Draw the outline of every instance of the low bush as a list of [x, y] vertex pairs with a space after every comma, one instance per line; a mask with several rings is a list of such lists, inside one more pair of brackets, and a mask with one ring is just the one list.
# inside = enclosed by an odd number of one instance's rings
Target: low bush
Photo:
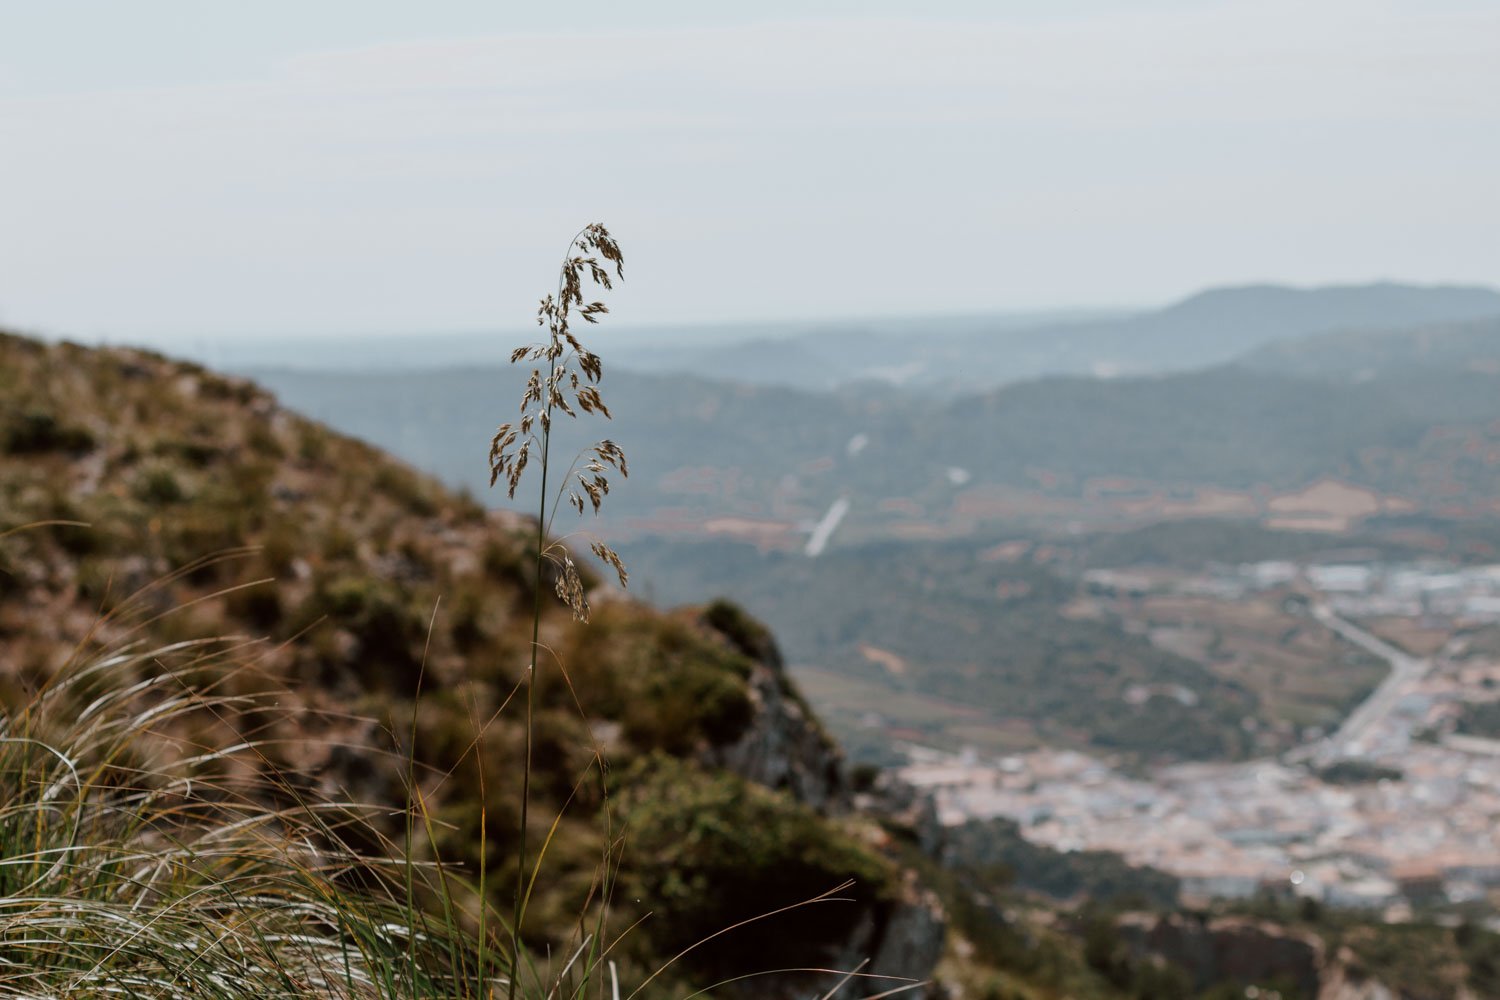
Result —
[[0, 447], [9, 454], [34, 454], [50, 452], [81, 454], [92, 450], [96, 444], [93, 435], [83, 428], [63, 423], [52, 412], [42, 409], [33, 408], [9, 412], [0, 417]]
[[891, 865], [851, 836], [832, 833], [813, 810], [730, 774], [710, 774], [678, 759], [658, 754], [639, 763], [626, 778], [622, 817], [631, 834], [630, 854], [652, 860], [631, 872], [632, 888], [658, 908], [645, 929], [664, 950], [675, 951], [700, 941], [707, 933], [767, 914], [852, 879], [857, 883], [847, 895], [858, 902], [821, 904], [739, 928], [722, 945], [696, 957], [695, 966], [715, 975], [731, 975], [765, 967], [765, 956], [775, 955], [777, 964], [814, 966], [830, 961], [830, 949], [850, 939], [857, 924], [893, 901], [898, 887]]

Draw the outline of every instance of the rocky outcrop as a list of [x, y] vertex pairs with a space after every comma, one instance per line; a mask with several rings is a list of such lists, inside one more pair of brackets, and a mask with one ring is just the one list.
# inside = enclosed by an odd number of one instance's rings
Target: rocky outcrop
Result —
[[[891, 910], [878, 938], [870, 949], [871, 960], [867, 970], [875, 975], [926, 981], [930, 978], [944, 950], [946, 938], [946, 919], [935, 894], [913, 884], [908, 886], [908, 895]], [[932, 995], [930, 989], [912, 991], [910, 995], [918, 1000]]]
[[731, 742], [710, 747], [703, 752], [703, 764], [723, 768], [766, 787], [784, 791], [821, 812], [837, 814], [847, 811], [852, 800], [841, 750], [828, 735], [787, 674], [778, 648], [767, 630], [731, 603], [720, 601], [706, 607], [701, 619], [754, 664], [747, 682], [754, 707], [751, 723]]
[[[848, 987], [838, 995], [865, 996], [914, 982], [928, 984], [903, 994], [919, 1000], [931, 1000], [939, 995], [929, 981], [944, 949], [946, 940], [946, 923], [941, 906], [933, 894], [909, 876], [901, 900], [866, 913], [850, 937], [848, 944], [832, 958], [829, 967], [842, 970], [858, 970], [860, 975], [880, 978], [865, 980], [858, 989]], [[821, 987], [825, 992], [839, 980], [833, 977]]]
[[854, 808], [864, 814], [878, 817], [887, 827], [906, 831], [925, 855], [941, 860], [948, 837], [931, 794], [917, 789], [897, 776], [895, 772], [887, 770], [881, 773], [873, 787], [866, 792], [855, 795]]
[[[779, 650], [767, 629], [726, 601], [705, 607], [700, 618], [753, 663], [748, 682], [754, 709], [751, 723], [732, 742], [705, 749], [702, 762], [787, 794], [826, 815], [836, 816], [870, 804], [870, 796], [854, 797], [842, 753], [788, 676]], [[863, 987], [846, 986], [837, 996], [864, 996], [910, 982], [928, 983], [945, 948], [947, 926], [944, 911], [935, 894], [921, 885], [914, 871], [902, 871], [899, 895], [867, 908], [844, 943], [830, 956], [826, 967], [889, 979], [864, 981]], [[939, 828], [930, 799], [903, 785], [898, 791], [878, 790], [880, 800], [895, 794], [916, 823], [936, 834]], [[902, 995], [921, 1000], [938, 996], [926, 986]], [[818, 996], [837, 985], [836, 975], [822, 985]], [[886, 813], [898, 808], [893, 805], [880, 811]]]
[[770, 788], [787, 792], [794, 798], [824, 812], [839, 813], [846, 811], [851, 801], [840, 750], [825, 733], [817, 719], [795, 693], [783, 671], [758, 663], [749, 677], [750, 694], [755, 707], [751, 724], [732, 742], [707, 749], [704, 763], [725, 769]]

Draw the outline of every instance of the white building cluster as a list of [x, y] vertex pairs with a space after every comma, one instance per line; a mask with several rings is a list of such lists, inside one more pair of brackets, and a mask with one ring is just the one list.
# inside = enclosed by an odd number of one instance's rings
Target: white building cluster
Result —
[[1265, 590], [1291, 583], [1300, 574], [1313, 589], [1320, 592], [1338, 614], [1356, 617], [1400, 616], [1407, 617], [1437, 616], [1479, 622], [1500, 622], [1500, 565], [1457, 567], [1439, 562], [1403, 564], [1336, 563], [1312, 565], [1302, 568], [1286, 562], [1266, 562], [1237, 567], [1232, 575], [1252, 589]]
[[[1500, 741], [1446, 732], [1464, 703], [1500, 696], [1500, 663], [1418, 659], [1404, 654], [1347, 619], [1359, 615], [1439, 615], [1455, 620], [1500, 621], [1500, 566], [1457, 569], [1432, 565], [1297, 564], [1266, 562], [1231, 568], [1194, 581], [1224, 592], [1278, 589], [1300, 581], [1319, 593], [1308, 610], [1345, 639], [1392, 663], [1391, 676], [1331, 736], [1276, 758], [1232, 764], [1177, 765], [1134, 778], [1080, 752], [1048, 749], [992, 760], [913, 747], [903, 780], [931, 794], [944, 824], [999, 817], [1014, 820], [1028, 839], [1061, 850], [1106, 850], [1180, 876], [1187, 896], [1240, 898], [1268, 888], [1343, 906], [1380, 909], [1396, 919], [1414, 903], [1461, 903], [1500, 896]], [[1355, 784], [1329, 783], [1325, 768], [1343, 761], [1367, 765], [1376, 779]], [[1117, 589], [1129, 580], [1087, 581]]]
[[1028, 839], [1064, 851], [1085, 849], [1115, 851], [1133, 864], [1153, 866], [1181, 877], [1187, 896], [1242, 898], [1269, 887], [1337, 905], [1385, 909], [1403, 903], [1414, 891], [1436, 892], [1452, 902], [1471, 900], [1500, 885], [1500, 758], [1440, 744], [1417, 743], [1402, 760], [1403, 778], [1350, 786], [1328, 784], [1307, 769], [1269, 760], [1230, 765], [1183, 765], [1159, 771], [1148, 780], [1130, 777], [1074, 751], [1045, 750], [989, 761], [918, 750], [901, 777], [931, 794], [944, 824], [998, 817], [1014, 820]]

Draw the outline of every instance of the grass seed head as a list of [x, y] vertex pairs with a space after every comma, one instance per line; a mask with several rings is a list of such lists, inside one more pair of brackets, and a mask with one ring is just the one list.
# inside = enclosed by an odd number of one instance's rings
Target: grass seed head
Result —
[[[548, 332], [544, 342], [516, 347], [510, 354], [511, 363], [545, 361], [530, 372], [521, 399], [519, 424], [501, 424], [492, 439], [489, 454], [490, 486], [504, 480], [508, 499], [514, 499], [534, 446], [540, 453], [545, 483], [553, 413], [558, 411], [576, 420], [581, 415], [613, 418], [599, 386], [603, 373], [602, 360], [582, 343], [570, 325], [575, 315], [594, 325], [609, 311], [604, 301], [585, 301], [585, 290], [590, 285], [609, 291], [623, 276], [623, 255], [616, 241], [602, 225], [591, 224], [575, 235], [561, 265], [557, 291], [540, 300], [536, 319]], [[549, 524], [558, 505], [565, 502], [580, 516], [590, 509], [597, 515], [610, 491], [609, 471], [629, 476], [624, 451], [607, 438], [583, 450], [584, 472], [568, 478], [555, 497], [542, 496], [539, 513], [543, 524]], [[557, 568], [555, 591], [578, 619], [587, 621], [589, 611], [578, 569], [562, 546], [548, 545], [541, 554]], [[617, 554], [602, 542], [592, 541], [590, 550], [615, 572], [622, 588], [629, 577]]]

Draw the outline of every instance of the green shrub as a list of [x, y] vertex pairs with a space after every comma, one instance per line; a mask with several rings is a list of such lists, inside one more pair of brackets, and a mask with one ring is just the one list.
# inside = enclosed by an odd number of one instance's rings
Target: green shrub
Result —
[[274, 521], [262, 540], [262, 557], [269, 571], [279, 577], [290, 573], [294, 562], [299, 554], [299, 547], [301, 540], [293, 527], [282, 521]]
[[874, 911], [877, 918], [896, 897], [896, 881], [890, 864], [805, 806], [727, 773], [711, 775], [681, 760], [658, 754], [639, 763], [625, 778], [622, 815], [630, 834], [632, 893], [655, 913], [646, 927], [653, 940], [669, 952], [684, 948], [714, 931], [799, 902], [853, 878], [857, 885], [845, 894], [859, 902], [818, 904], [750, 925], [727, 935], [725, 948], [709, 948], [694, 963], [714, 975], [746, 971], [735, 962], [763, 963], [768, 954], [785, 965], [815, 965], [828, 960], [829, 947], [848, 940], [857, 924]]
[[96, 446], [93, 436], [83, 428], [62, 424], [53, 413], [39, 409], [28, 409], [6, 414], [0, 424], [0, 444], [9, 454], [34, 454], [52, 452], [80, 454], [90, 451]]
[[226, 599], [229, 613], [243, 619], [262, 632], [269, 632], [281, 623], [284, 611], [279, 594], [273, 585], [263, 584], [232, 592]]
[[246, 443], [253, 453], [263, 458], [279, 460], [285, 456], [285, 450], [281, 442], [267, 423], [257, 420], [251, 424], [246, 434]]
[[724, 745], [738, 739], [755, 716], [748, 680], [753, 665], [743, 656], [706, 636], [686, 621], [644, 619], [633, 613], [606, 606], [596, 614], [595, 627], [579, 637], [578, 645], [566, 656], [576, 681], [590, 691], [591, 708], [621, 721], [625, 737], [636, 747], [685, 754], [705, 745]]
[[430, 488], [416, 473], [390, 462], [380, 464], [375, 474], [373, 485], [375, 491], [384, 495], [411, 514], [422, 517], [429, 517], [437, 513], [437, 506], [431, 494]]
[[305, 423], [299, 426], [298, 455], [304, 463], [319, 464], [327, 459], [331, 443], [331, 434], [321, 426], [310, 423]]
[[421, 668], [419, 641], [424, 627], [420, 617], [411, 610], [398, 590], [391, 584], [360, 577], [348, 576], [334, 579], [321, 588], [312, 608], [327, 614], [333, 626], [345, 628], [354, 635], [358, 643], [354, 666], [366, 678], [377, 686], [410, 696], [416, 694]]
[[216, 428], [202, 420], [194, 422], [194, 426], [159, 438], [149, 445], [148, 452], [166, 463], [180, 461], [195, 469], [204, 469], [214, 464], [223, 454], [221, 444], [215, 439]]
[[146, 468], [136, 475], [132, 488], [133, 496], [142, 502], [151, 505], [165, 505], [179, 503], [187, 498], [187, 493], [176, 474], [167, 466], [159, 465]]
[[1378, 765], [1362, 760], [1343, 760], [1321, 768], [1315, 772], [1318, 778], [1326, 783], [1334, 785], [1355, 785], [1375, 783], [1383, 781], [1399, 781], [1404, 774], [1400, 770]]
[[485, 622], [486, 611], [482, 594], [475, 589], [462, 589], [454, 597], [450, 618], [450, 631], [455, 647], [462, 653], [472, 653], [489, 637]]
[[1458, 718], [1456, 728], [1459, 733], [1493, 739], [1500, 738], [1500, 701], [1465, 703]]
[[704, 609], [702, 617], [705, 623], [726, 637], [735, 648], [749, 658], [779, 668], [782, 664], [781, 656], [771, 631], [733, 602], [721, 598], [713, 601]]

